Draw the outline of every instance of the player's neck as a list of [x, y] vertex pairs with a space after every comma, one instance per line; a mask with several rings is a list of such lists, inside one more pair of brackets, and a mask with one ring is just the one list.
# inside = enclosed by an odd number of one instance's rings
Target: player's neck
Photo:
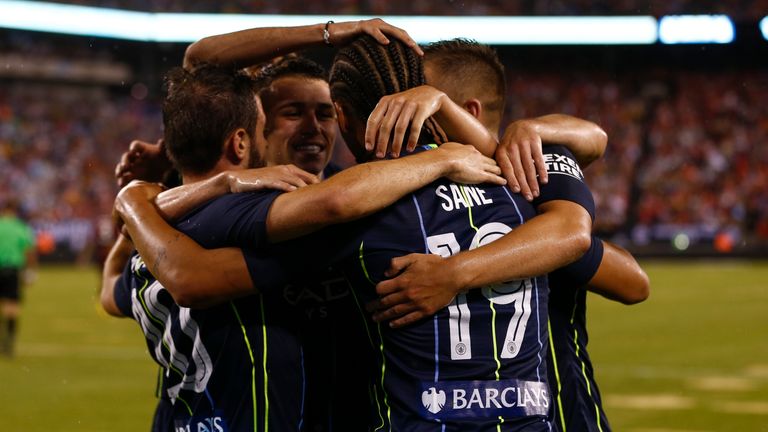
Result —
[[182, 184], [186, 184], [193, 183], [209, 179], [225, 171], [243, 170], [247, 168], [245, 166], [233, 164], [222, 158], [210, 171], [203, 173], [182, 172]]

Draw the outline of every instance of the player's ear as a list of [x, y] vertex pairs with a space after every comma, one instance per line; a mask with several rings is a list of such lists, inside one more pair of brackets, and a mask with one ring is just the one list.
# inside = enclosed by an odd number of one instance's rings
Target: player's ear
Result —
[[235, 165], [239, 164], [246, 159], [249, 153], [249, 149], [251, 144], [251, 140], [247, 132], [242, 128], [237, 128], [230, 136], [226, 143], [225, 154], [230, 160]]
[[462, 106], [468, 112], [475, 118], [479, 119], [482, 114], [483, 107], [482, 106], [482, 102], [478, 99], [472, 98], [465, 101]]
[[342, 107], [342, 105], [337, 102], [333, 102], [335, 110], [337, 115], [337, 119], [340, 131], [343, 133], [347, 131], [349, 127], [347, 118]]

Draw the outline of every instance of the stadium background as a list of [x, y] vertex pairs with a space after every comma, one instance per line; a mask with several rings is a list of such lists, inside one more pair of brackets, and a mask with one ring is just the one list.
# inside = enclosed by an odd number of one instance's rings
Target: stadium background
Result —
[[[523, 1], [454, 2], [351, 0], [311, 2], [269, 0], [214, 2], [116, 0], [71, 3], [160, 12], [415, 15], [510, 15], [654, 15], [721, 13], [733, 18], [736, 39], [730, 44], [571, 45], [497, 46], [508, 76], [508, 120], [562, 111], [599, 123], [610, 135], [606, 157], [585, 171], [598, 204], [597, 231], [640, 255], [652, 281], [652, 296], [646, 303], [628, 308], [596, 298], [590, 301], [591, 348], [609, 416], [616, 431], [768, 431], [768, 267], [763, 261], [768, 251], [768, 45], [757, 24], [768, 12], [768, 0], [659, 2]], [[0, 200], [20, 196], [24, 215], [36, 227], [43, 266], [37, 280], [27, 288], [17, 359], [0, 361], [0, 422], [10, 430], [140, 430], [148, 428], [153, 402], [154, 371], [134, 323], [107, 319], [95, 306], [98, 264], [113, 235], [109, 212], [115, 191], [113, 166], [132, 138], [154, 141], [161, 136], [159, 104], [162, 73], [180, 63], [186, 44], [135, 42], [113, 39], [0, 29]], [[323, 48], [307, 53], [327, 65], [333, 51]]]

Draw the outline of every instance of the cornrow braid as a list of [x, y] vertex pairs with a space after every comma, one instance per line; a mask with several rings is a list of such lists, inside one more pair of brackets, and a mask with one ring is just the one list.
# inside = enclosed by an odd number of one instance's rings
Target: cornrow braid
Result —
[[[425, 84], [422, 60], [415, 52], [396, 39], [392, 39], [388, 45], [382, 45], [370, 36], [365, 35], [338, 51], [334, 60], [329, 82], [333, 99], [348, 104], [360, 119], [366, 119], [370, 114], [383, 96], [407, 90]], [[446, 136], [431, 118], [426, 121], [421, 135], [424, 139], [440, 144], [447, 141]]]
[[389, 56], [385, 48], [374, 40], [367, 38], [361, 39], [361, 53], [363, 56], [371, 59], [372, 63], [365, 62], [372, 66], [370, 73], [377, 77], [378, 90], [385, 95], [398, 92], [397, 84], [394, 77], [393, 72], [394, 67], [392, 63], [394, 56]]
[[[360, 94], [366, 98], [375, 99], [378, 94], [387, 94], [386, 86], [381, 75], [377, 73], [377, 64], [373, 56], [367, 54], [366, 47], [359, 45], [350, 51], [350, 59], [352, 63], [347, 65], [352, 69], [356, 71], [361, 75], [362, 81], [356, 82], [365, 82], [369, 84], [362, 87]], [[369, 104], [366, 102], [365, 107]], [[363, 67], [355, 66], [362, 65]]]

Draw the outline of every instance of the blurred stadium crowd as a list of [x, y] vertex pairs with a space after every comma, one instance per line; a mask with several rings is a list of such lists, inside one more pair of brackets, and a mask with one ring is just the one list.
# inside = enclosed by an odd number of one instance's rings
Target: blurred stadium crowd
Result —
[[717, 248], [725, 251], [741, 240], [768, 241], [768, 148], [764, 144], [768, 139], [768, 107], [762, 102], [768, 95], [768, 78], [767, 74], [743, 71], [699, 73], [687, 71], [650, 76], [598, 76], [593, 74], [566, 78], [561, 74], [527, 76], [518, 74], [509, 86], [511, 106], [506, 107], [511, 118], [522, 118], [552, 112], [562, 112], [596, 121], [609, 134], [609, 143], [605, 158], [586, 171], [598, 208], [597, 230], [607, 235], [625, 233], [637, 244], [670, 238], [673, 233], [685, 231], [692, 240], [718, 241]]
[[161, 133], [161, 116], [158, 104], [137, 100], [130, 96], [116, 97], [104, 88], [55, 85], [4, 85], [0, 89], [0, 201], [16, 195], [21, 201], [23, 214], [43, 237], [39, 241], [42, 255], [53, 251], [54, 243], [71, 251], [84, 263], [91, 259], [95, 247], [111, 243], [113, 239], [111, 211], [116, 189], [114, 174], [115, 164], [132, 139], [139, 137], [159, 137]]
[[[601, 234], [630, 246], [666, 244], [683, 232], [683, 246], [705, 244], [719, 252], [738, 251], [743, 244], [768, 248], [768, 111], [768, 75], [756, 69], [727, 68], [691, 70], [645, 67], [635, 70], [596, 72], [594, 68], [544, 72], [527, 69], [518, 62], [508, 75], [507, 121], [561, 112], [594, 121], [605, 129], [610, 139], [606, 156], [585, 171], [599, 208], [595, 229]], [[162, 135], [157, 83], [141, 84], [134, 76], [137, 70], [148, 68], [118, 61], [114, 55], [117, 45], [97, 40], [72, 45], [46, 41], [33, 33], [5, 32], [0, 39], [0, 73], [0, 202], [12, 196], [21, 197], [23, 213], [42, 235], [44, 250], [62, 244], [85, 262], [91, 259], [94, 247], [112, 242], [111, 207], [116, 190], [113, 171], [119, 156], [133, 139], [154, 141]], [[576, 1], [458, 2], [333, 0], [329, 2], [264, 1], [182, 2], [174, 0], [126, 0], [100, 1], [80, 0], [72, 3], [161, 11], [312, 13], [319, 12], [394, 14], [405, 11], [429, 14], [638, 14], [662, 15], [672, 13], [725, 12], [735, 16], [755, 17], [768, 11], [768, 0], [728, 2], [701, 1], [639, 2], [628, 0], [613, 2]], [[138, 75], [158, 77], [176, 61], [163, 57], [163, 65], [155, 64]]]
[[[523, 118], [561, 111], [600, 123], [610, 136], [607, 156], [586, 171], [598, 208], [597, 230], [606, 235], [621, 235], [641, 244], [670, 238], [665, 232], [687, 230], [689, 236], [705, 241], [719, 241], [724, 252], [741, 240], [768, 242], [768, 147], [760, 144], [768, 140], [768, 82], [755, 86], [755, 82], [768, 77], [738, 72], [730, 73], [672, 74], [644, 82], [642, 77], [579, 76], [567, 78], [561, 75], [521, 74], [509, 79], [508, 119]], [[35, 226], [81, 254], [88, 254], [94, 243], [110, 242], [111, 228], [109, 217], [116, 189], [113, 173], [115, 162], [133, 138], [152, 141], [161, 135], [161, 119], [158, 102], [132, 94], [117, 94], [102, 86], [49, 84], [32, 86], [3, 83], [0, 89], [0, 200], [17, 193], [22, 199], [23, 212]]]
[[426, 0], [332, 0], [309, 2], [301, 0], [233, 0], [188, 2], [180, 0], [71, 0], [64, 3], [145, 11], [164, 12], [303, 14], [343, 14], [384, 15], [651, 15], [656, 16], [680, 14], [727, 14], [738, 19], [761, 18], [768, 9], [768, 0], [739, 0], [726, 2], [711, 0], [679, 0], [660, 2], [652, 2], [633, 0], [604, 1], [584, 0], [491, 0], [475, 1], [451, 0], [438, 2]]

